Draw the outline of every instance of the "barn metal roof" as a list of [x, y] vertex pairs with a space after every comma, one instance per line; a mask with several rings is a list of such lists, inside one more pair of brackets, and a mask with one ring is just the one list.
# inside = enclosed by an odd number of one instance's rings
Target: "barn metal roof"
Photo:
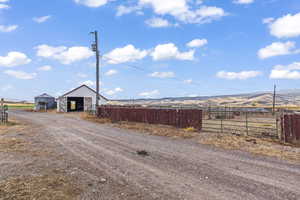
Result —
[[51, 96], [46, 93], [44, 93], [38, 96], [35, 97], [37, 98], [55, 98]]
[[[92, 91], [92, 92], [97, 93], [94, 89], [91, 88], [84, 84], [85, 85], [82, 85], [66, 93], [59, 97], [63, 97], [79, 89], [83, 87], [85, 87]], [[101, 98], [102, 98], [107, 101], [108, 101], [108, 99], [100, 94], [99, 94]]]

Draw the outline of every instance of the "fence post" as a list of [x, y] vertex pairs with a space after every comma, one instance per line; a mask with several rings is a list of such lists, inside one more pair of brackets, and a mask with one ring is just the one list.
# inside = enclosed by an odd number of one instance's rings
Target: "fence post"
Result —
[[250, 135], [249, 134], [248, 121], [248, 112], [246, 112], [246, 136]]
[[221, 133], [223, 133], [223, 120], [221, 116]]

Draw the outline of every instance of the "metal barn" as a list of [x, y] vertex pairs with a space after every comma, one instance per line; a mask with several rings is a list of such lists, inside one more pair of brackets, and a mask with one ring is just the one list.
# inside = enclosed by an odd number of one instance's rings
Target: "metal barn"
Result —
[[[57, 111], [60, 112], [78, 112], [95, 110], [96, 100], [96, 91], [89, 87], [85, 85], [82, 85], [66, 93], [58, 98], [58, 102]], [[108, 101], [106, 98], [101, 95], [100, 94], [99, 105], [104, 104]]]
[[56, 103], [55, 98], [45, 93], [36, 97], [35, 98], [35, 110], [45, 110], [52, 109], [56, 108]]

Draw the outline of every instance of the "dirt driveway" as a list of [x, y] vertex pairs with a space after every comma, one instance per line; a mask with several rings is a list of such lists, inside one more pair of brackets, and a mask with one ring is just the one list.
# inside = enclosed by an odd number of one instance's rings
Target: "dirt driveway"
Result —
[[[238, 199], [245, 200], [264, 199], [281, 200], [285, 199], [296, 200], [300, 199], [300, 164], [294, 164], [276, 159], [252, 155], [244, 152], [223, 150], [199, 144], [192, 140], [177, 140], [170, 138], [146, 135], [85, 121], [75, 117], [69, 117], [59, 114], [35, 113], [15, 111], [10, 114], [23, 121], [30, 123], [39, 128], [35, 130], [40, 132], [40, 142], [45, 144], [50, 143], [55, 152], [62, 156], [62, 160], [68, 168], [70, 173], [77, 173], [79, 183], [84, 184], [92, 180], [96, 180], [89, 185], [91, 189], [83, 191], [78, 199], [141, 199], [146, 200], [154, 199], [209, 200], [222, 199], [233, 200]], [[137, 150], [146, 150], [150, 156], [142, 156], [137, 154]], [[0, 169], [0, 179], [2, 174]]]

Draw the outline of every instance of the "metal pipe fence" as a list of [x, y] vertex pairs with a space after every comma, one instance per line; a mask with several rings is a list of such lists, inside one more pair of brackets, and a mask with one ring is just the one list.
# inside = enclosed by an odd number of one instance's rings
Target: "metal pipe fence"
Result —
[[203, 118], [203, 131], [225, 133], [242, 135], [249, 136], [279, 138], [280, 136], [280, 119], [278, 115], [273, 116], [272, 114], [256, 112], [239, 112], [233, 111], [235, 112], [229, 111], [231, 112], [225, 111], [212, 111], [204, 113]]

